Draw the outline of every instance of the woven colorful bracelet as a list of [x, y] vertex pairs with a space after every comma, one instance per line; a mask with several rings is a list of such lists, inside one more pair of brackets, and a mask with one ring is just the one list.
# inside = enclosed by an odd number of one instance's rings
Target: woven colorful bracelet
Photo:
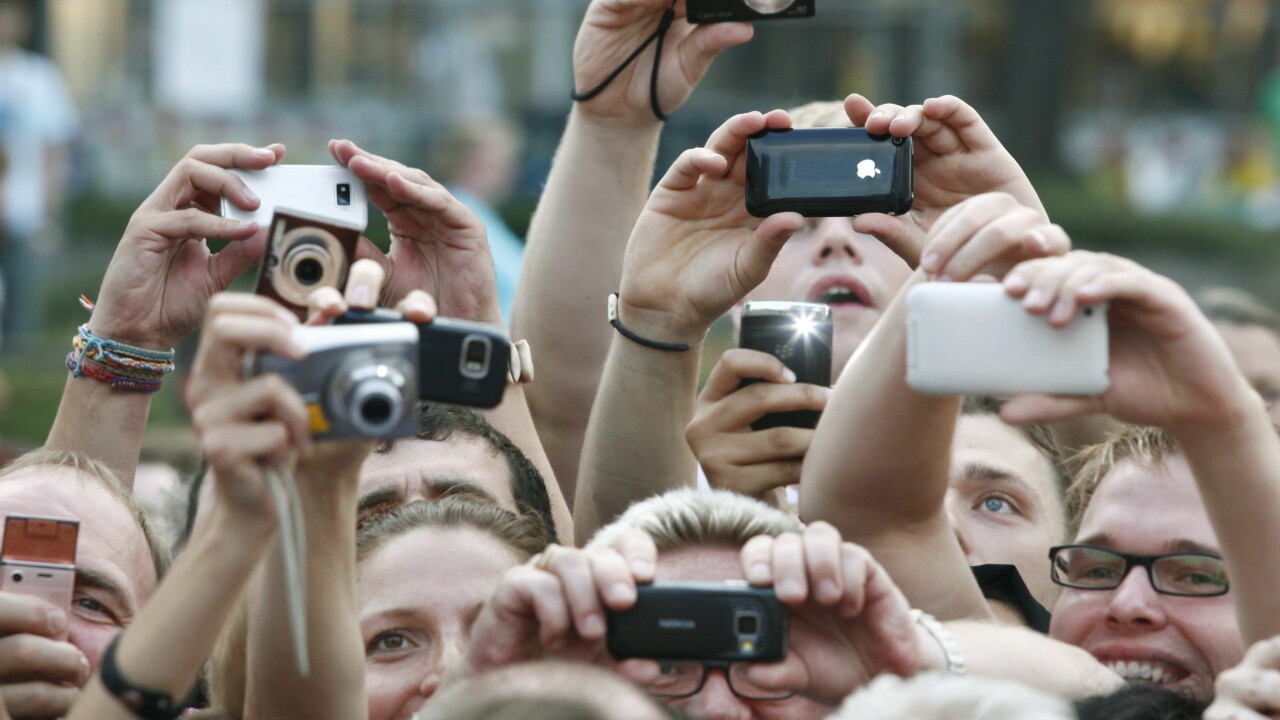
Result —
[[175, 369], [172, 359], [158, 361], [138, 358], [108, 348], [85, 338], [84, 334], [93, 335], [81, 327], [81, 334], [73, 338], [73, 348], [87, 358], [94, 360], [101, 365], [135, 377], [137, 373], [143, 373], [145, 377], [162, 377]]
[[117, 375], [97, 364], [84, 362], [73, 351], [67, 354], [66, 365], [75, 377], [88, 377], [109, 384], [116, 390], [142, 392], [156, 392], [161, 388], [162, 384], [160, 380], [145, 380]]

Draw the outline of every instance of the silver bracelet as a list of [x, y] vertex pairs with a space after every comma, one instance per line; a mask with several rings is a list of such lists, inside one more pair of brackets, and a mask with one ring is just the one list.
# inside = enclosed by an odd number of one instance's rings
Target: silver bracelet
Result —
[[955, 675], [964, 675], [967, 671], [967, 664], [963, 654], [950, 631], [932, 615], [918, 609], [911, 609], [912, 620], [926, 630], [939, 645], [943, 653], [948, 672]]

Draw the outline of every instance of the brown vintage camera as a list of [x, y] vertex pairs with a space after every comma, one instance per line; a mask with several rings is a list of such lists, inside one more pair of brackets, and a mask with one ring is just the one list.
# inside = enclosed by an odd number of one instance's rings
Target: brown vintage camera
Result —
[[340, 290], [345, 286], [348, 270], [355, 257], [355, 251], [361, 230], [302, 213], [279, 211], [274, 213], [268, 234], [268, 240], [259, 272], [255, 293], [275, 299], [302, 319], [306, 318], [308, 297], [318, 287], [334, 287]]

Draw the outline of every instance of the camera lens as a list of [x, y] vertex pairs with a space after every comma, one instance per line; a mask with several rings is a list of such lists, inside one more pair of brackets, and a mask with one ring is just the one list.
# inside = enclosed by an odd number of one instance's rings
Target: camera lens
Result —
[[491, 344], [488, 338], [477, 335], [464, 338], [461, 361], [461, 372], [466, 377], [481, 379], [488, 373], [490, 357]]
[[749, 636], [758, 634], [759, 628], [759, 617], [757, 613], [751, 612], [741, 612], [735, 617], [736, 628], [736, 633], [741, 636]]
[[307, 285], [314, 285], [320, 281], [324, 275], [324, 267], [317, 259], [308, 257], [300, 260], [295, 266], [294, 271], [295, 277], [300, 284]]
[[357, 382], [349, 395], [349, 404], [352, 426], [364, 437], [382, 437], [394, 429], [405, 409], [405, 398], [400, 388], [388, 379], [381, 377], [374, 377]]
[[744, 0], [744, 3], [752, 10], [763, 15], [770, 15], [782, 12], [794, 4], [795, 0]]
[[15, 583], [19, 583], [23, 581], [24, 575], [20, 572], [14, 572], [11, 576], [12, 581]]
[[365, 422], [374, 425], [379, 425], [384, 423], [391, 417], [393, 412], [392, 403], [384, 396], [374, 395], [366, 398], [358, 411]]
[[350, 206], [351, 202], [351, 188], [349, 184], [343, 183], [336, 185], [336, 193], [337, 205], [343, 207]]

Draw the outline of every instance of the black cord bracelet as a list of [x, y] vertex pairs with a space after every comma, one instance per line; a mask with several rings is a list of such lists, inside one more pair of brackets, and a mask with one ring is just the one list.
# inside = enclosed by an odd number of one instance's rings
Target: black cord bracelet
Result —
[[122, 632], [112, 640], [103, 657], [100, 669], [100, 678], [104, 688], [126, 708], [142, 720], [176, 720], [187, 706], [186, 702], [175, 702], [171, 696], [166, 693], [142, 688], [133, 684], [122, 676], [116, 663], [115, 654]]
[[659, 68], [665, 37], [675, 18], [675, 2], [665, 11], [655, 31], [618, 67], [596, 87], [583, 93], [572, 91], [570, 96], [573, 101], [586, 101], [595, 98], [617, 78], [627, 67], [639, 57], [650, 44], [657, 42], [650, 80], [650, 107], [656, 118], [664, 122], [668, 117], [661, 109], [657, 94], [658, 90]]
[[619, 294], [613, 293], [609, 295], [608, 316], [610, 324], [625, 338], [644, 347], [671, 352], [685, 352], [690, 350], [697, 344], [668, 343], [651, 340], [643, 337], [625, 328], [621, 323], [618, 310]]

